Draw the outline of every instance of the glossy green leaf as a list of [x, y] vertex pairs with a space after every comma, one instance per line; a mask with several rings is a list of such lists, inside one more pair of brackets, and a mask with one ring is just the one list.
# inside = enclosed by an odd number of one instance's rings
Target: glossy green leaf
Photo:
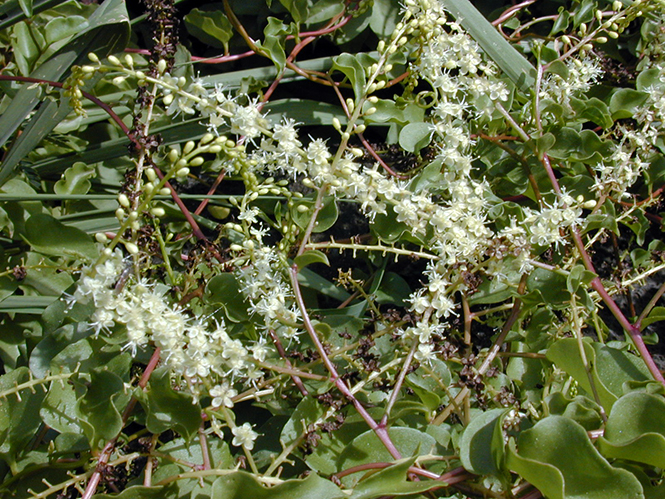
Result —
[[29, 362], [30, 368], [34, 375], [38, 377], [45, 377], [50, 372], [52, 359], [69, 345], [73, 344], [95, 333], [85, 322], [79, 322], [74, 324], [68, 324], [60, 328], [45, 336], [36, 346], [31, 353]]
[[344, 8], [344, 4], [343, 0], [319, 0], [309, 9], [309, 13], [306, 23], [312, 24], [326, 21], [343, 12]]
[[213, 485], [211, 499], [286, 499], [305, 498], [328, 499], [341, 499], [349, 497], [331, 482], [313, 473], [309, 475], [304, 479], [295, 479], [287, 480], [273, 487], [268, 488], [261, 484], [254, 475], [243, 471], [238, 471], [218, 478]]
[[644, 328], [656, 322], [665, 321], [665, 307], [654, 307], [649, 313], [646, 318], [641, 321], [641, 326]]
[[613, 119], [622, 119], [632, 117], [636, 110], [645, 103], [648, 97], [648, 93], [628, 88], [621, 88], [612, 95], [609, 106]]
[[206, 299], [213, 303], [220, 303], [224, 307], [227, 317], [234, 322], [242, 322], [249, 318], [248, 308], [249, 304], [245, 299], [235, 275], [231, 273], [226, 273], [215, 276], [211, 279], [206, 287]]
[[[324, 199], [323, 203], [323, 207], [319, 210], [313, 232], [316, 233], [324, 232], [333, 226], [337, 220], [339, 213], [335, 198], [331, 196]], [[303, 198], [295, 200], [291, 209], [291, 215], [295, 223], [303, 230], [307, 228], [311, 219], [315, 205], [315, 201], [310, 198]]]
[[661, 468], [665, 468], [665, 401], [661, 395], [637, 392], [631, 392], [620, 398], [613, 406], [605, 427], [604, 435], [599, 438], [600, 452], [607, 457], [634, 461]]
[[295, 442], [302, 436], [307, 433], [308, 422], [315, 421], [319, 419], [325, 413], [325, 408], [312, 397], [305, 397], [299, 403], [284, 426], [280, 436], [280, 441], [283, 446], [287, 447]]
[[153, 433], [158, 434], [170, 429], [174, 430], [189, 440], [196, 435], [201, 424], [201, 408], [190, 393], [179, 391], [175, 391], [172, 385], [170, 372], [167, 368], [162, 367], [155, 370], [151, 376], [147, 389], [140, 395], [140, 400], [146, 412], [146, 426]]
[[[596, 342], [584, 341], [583, 346], [587, 360], [590, 366], [592, 379], [601, 404], [608, 412], [614, 403], [623, 393], [623, 383], [631, 381], [645, 381], [652, 378], [642, 360], [633, 355]], [[553, 344], [547, 351], [547, 358], [575, 379], [588, 395], [592, 395], [593, 391], [581, 356], [577, 338], [564, 338]]]
[[433, 129], [429, 123], [409, 123], [400, 131], [399, 138], [399, 144], [407, 151], [416, 153], [428, 145], [432, 139]]
[[366, 82], [365, 72], [364, 68], [355, 55], [344, 53], [333, 58], [332, 70], [338, 70], [344, 74], [353, 88], [357, 100], [364, 94], [364, 89]]
[[184, 18], [185, 25], [189, 33], [208, 45], [228, 51], [229, 42], [233, 35], [233, 29], [231, 24], [226, 15], [220, 10], [203, 10], [194, 7]]
[[359, 482], [354, 489], [349, 499], [373, 499], [388, 496], [397, 496], [412, 495], [441, 487], [442, 484], [424, 480], [418, 481], [411, 481], [408, 477], [408, 471], [415, 461], [415, 457], [402, 460], [391, 466], [370, 475]]
[[90, 372], [90, 382], [84, 395], [79, 398], [76, 409], [82, 429], [88, 440], [92, 449], [100, 449], [110, 440], [116, 437], [120, 432], [123, 426], [120, 409], [115, 403], [119, 396], [123, 394], [124, 386], [122, 379], [109, 370], [93, 369]]
[[[105, 56], [126, 44], [129, 37], [129, 21], [125, 3], [121, 0], [105, 0], [88, 20], [88, 28], [82, 31], [32, 73], [30, 77], [58, 82], [69, 70], [72, 65], [87, 63], [87, 53], [96, 52], [100, 58]], [[0, 170], [0, 186], [13, 174], [15, 166], [71, 111], [64, 106], [59, 109], [59, 105], [50, 101], [42, 106], [29, 125], [14, 143], [5, 157]], [[4, 145], [10, 137], [37, 105], [42, 97], [39, 89], [24, 85], [0, 117], [0, 146]]]
[[16, 463], [29, 444], [41, 424], [41, 419], [39, 415], [39, 408], [45, 396], [45, 388], [37, 386], [33, 391], [27, 388], [9, 395], [5, 393], [12, 391], [19, 385], [32, 379], [29, 369], [25, 367], [21, 367], [0, 377], [0, 428], [0, 457], [8, 463], [11, 468], [15, 469]]
[[66, 433], [81, 434], [81, 428], [78, 422], [78, 415], [76, 410], [77, 404], [77, 399], [75, 390], [73, 386], [65, 382], [53, 382], [50, 387], [47, 395], [41, 404], [40, 415], [46, 425], [61, 433]]
[[328, 258], [325, 253], [318, 250], [309, 250], [295, 258], [294, 262], [300, 270], [314, 263], [322, 263], [329, 267], [330, 264]]
[[99, 256], [97, 247], [92, 238], [80, 230], [63, 224], [51, 216], [44, 214], [37, 214], [30, 217], [26, 223], [25, 238], [35, 251], [48, 255], [72, 257], [87, 260], [93, 260]]
[[460, 441], [460, 459], [464, 467], [469, 471], [476, 474], [500, 476], [505, 473], [504, 461], [505, 457], [502, 423], [503, 418], [507, 413], [508, 409], [492, 409], [485, 412], [478, 413], [465, 428]]
[[585, 396], [578, 395], [572, 399], [568, 398], [562, 392], [555, 392], [546, 398], [546, 402], [550, 415], [560, 415], [569, 418], [584, 427], [586, 431], [596, 430], [602, 426], [603, 421], [601, 413], [601, 408], [592, 400]]
[[[344, 469], [370, 462], [392, 462], [394, 459], [373, 431], [369, 429], [357, 437], [344, 449], [339, 458], [339, 469]], [[430, 453], [435, 447], [436, 441], [428, 434], [409, 427], [392, 427], [388, 431], [391, 440], [404, 458]], [[353, 477], [344, 477], [343, 482], [349, 485], [354, 484], [360, 477], [354, 475]]]
[[61, 179], [56, 182], [54, 186], [54, 192], [61, 195], [78, 194], [85, 194], [89, 191], [91, 184], [89, 179], [95, 175], [95, 168], [80, 162], [76, 162], [62, 174]]
[[643, 490], [635, 476], [625, 470], [614, 468], [599, 454], [590, 441], [584, 428], [570, 419], [560, 416], [550, 416], [538, 422], [533, 428], [520, 433], [516, 446], [511, 440], [510, 450], [508, 454], [508, 466], [537, 488], [549, 499], [643, 499]]

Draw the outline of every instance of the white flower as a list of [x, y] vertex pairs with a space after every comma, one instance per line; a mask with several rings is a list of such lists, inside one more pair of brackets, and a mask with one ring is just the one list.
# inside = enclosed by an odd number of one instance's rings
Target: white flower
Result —
[[245, 423], [241, 426], [237, 426], [231, 429], [234, 436], [232, 443], [235, 446], [243, 446], [247, 450], [252, 450], [254, 446], [254, 442], [258, 436], [258, 433], [254, 432], [250, 423]]
[[238, 392], [228, 384], [225, 382], [221, 385], [217, 385], [209, 391], [210, 396], [213, 397], [212, 403], [212, 407], [216, 408], [222, 406], [229, 408], [232, 408], [234, 404], [232, 398], [232, 397], [236, 396]]

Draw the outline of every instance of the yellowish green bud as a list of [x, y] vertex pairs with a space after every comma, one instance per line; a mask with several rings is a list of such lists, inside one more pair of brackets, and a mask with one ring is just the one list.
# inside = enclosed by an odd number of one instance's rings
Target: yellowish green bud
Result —
[[102, 243], [102, 244], [108, 242], [108, 238], [104, 233], [100, 232], [95, 234], [95, 238], [97, 242]]
[[118, 197], [118, 201], [121, 206], [125, 208], [127, 208], [130, 206], [130, 202], [128, 197], [127, 196], [127, 195], [121, 193]]
[[122, 66], [121, 62], [120, 61], [116, 56], [111, 55], [107, 58], [110, 63], [117, 66]]
[[162, 217], [165, 215], [165, 211], [163, 208], [159, 207], [156, 207], [152, 209], [151, 208], [150, 213], [153, 215], [157, 217]]
[[131, 242], [126, 241], [125, 243], [124, 241], [124, 245], [127, 251], [132, 255], [136, 255], [139, 251], [139, 249], [137, 245]]

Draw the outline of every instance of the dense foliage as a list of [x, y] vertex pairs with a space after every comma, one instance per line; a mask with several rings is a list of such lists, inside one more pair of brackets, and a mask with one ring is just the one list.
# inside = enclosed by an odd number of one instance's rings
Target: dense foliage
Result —
[[314, 498], [446, 497], [651, 499], [665, 496], [665, 382], [659, 366], [657, 323], [665, 318], [661, 272], [665, 265], [661, 195], [665, 186], [665, 3], [654, 0], [573, 0], [471, 3], [467, 0], [233, 0], [203, 5], [178, 0], [105, 1], [7, 0], [0, 7], [0, 235], [2, 267], [0, 278], [0, 496], [10, 498]]

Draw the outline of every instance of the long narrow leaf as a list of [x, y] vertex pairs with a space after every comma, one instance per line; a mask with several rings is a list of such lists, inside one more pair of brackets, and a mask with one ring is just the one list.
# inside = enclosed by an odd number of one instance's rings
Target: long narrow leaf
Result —
[[[125, 45], [129, 37], [129, 19], [124, 2], [120, 0], [106, 0], [89, 19], [89, 27], [71, 41], [51, 58], [34, 71], [30, 77], [58, 82], [69, 70], [73, 64], [80, 64], [87, 60], [87, 54], [92, 51], [104, 56]], [[57, 124], [56, 119], [61, 115], [57, 111], [58, 104], [49, 102], [44, 105], [45, 109], [41, 111], [39, 120], [33, 120], [34, 124], [19, 137], [8, 153], [0, 170], [0, 186], [10, 177], [15, 167], [32, 148], [31, 145], [40, 142]], [[7, 141], [39, 102], [41, 94], [40, 90], [26, 85], [16, 95], [0, 119], [0, 148]], [[47, 115], [51, 119], [43, 119]]]
[[533, 88], [535, 82], [536, 70], [523, 55], [518, 52], [472, 4], [469, 0], [442, 0], [445, 7], [468, 32], [487, 54], [514, 83], [522, 90], [526, 92]]

